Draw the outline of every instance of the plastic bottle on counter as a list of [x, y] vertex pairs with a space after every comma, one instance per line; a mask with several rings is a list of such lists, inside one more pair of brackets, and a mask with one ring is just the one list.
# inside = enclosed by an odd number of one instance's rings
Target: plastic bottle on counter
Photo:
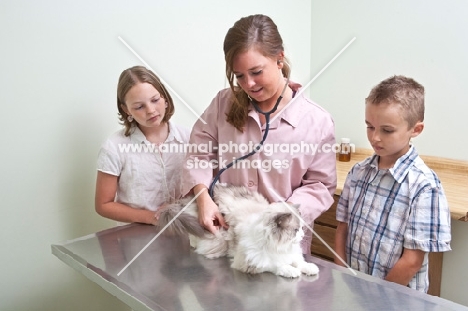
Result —
[[351, 159], [351, 152], [350, 139], [348, 138], [342, 138], [341, 141], [339, 153], [338, 160], [344, 162], [349, 162]]

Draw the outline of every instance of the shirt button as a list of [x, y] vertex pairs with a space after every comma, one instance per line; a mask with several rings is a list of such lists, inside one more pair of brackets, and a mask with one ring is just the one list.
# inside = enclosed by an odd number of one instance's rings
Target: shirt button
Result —
[[254, 186], [254, 182], [250, 181], [248, 183], [248, 187], [253, 187]]

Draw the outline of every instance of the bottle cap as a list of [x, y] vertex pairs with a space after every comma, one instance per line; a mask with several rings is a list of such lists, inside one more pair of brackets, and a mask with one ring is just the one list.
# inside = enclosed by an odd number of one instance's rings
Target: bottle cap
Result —
[[350, 139], [348, 138], [341, 138], [341, 143], [350, 143]]

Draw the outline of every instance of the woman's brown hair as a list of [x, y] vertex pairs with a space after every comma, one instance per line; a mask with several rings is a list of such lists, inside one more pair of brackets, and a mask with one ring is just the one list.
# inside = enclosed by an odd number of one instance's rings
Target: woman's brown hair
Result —
[[[227, 115], [227, 122], [242, 131], [247, 119], [249, 103], [248, 95], [239, 87], [234, 84], [233, 62], [235, 57], [239, 54], [247, 51], [252, 48], [256, 50], [266, 57], [276, 58], [280, 52], [284, 52], [283, 42], [276, 25], [269, 16], [261, 15], [251, 15], [240, 19], [229, 29], [225, 37], [224, 44], [224, 50], [226, 66], [226, 76], [230, 85], [233, 95], [231, 108]], [[282, 69], [283, 76], [288, 77], [290, 73], [290, 67], [285, 59]]]

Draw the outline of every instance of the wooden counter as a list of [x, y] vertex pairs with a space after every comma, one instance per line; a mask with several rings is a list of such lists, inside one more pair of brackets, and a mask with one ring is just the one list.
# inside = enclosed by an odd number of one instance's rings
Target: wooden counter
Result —
[[[443, 187], [448, 201], [452, 219], [464, 221], [468, 221], [468, 161], [455, 160], [437, 157], [428, 156], [424, 156], [420, 156], [431, 169], [435, 171], [441, 181]], [[337, 189], [335, 193], [336, 195], [340, 195], [343, 188], [346, 177], [349, 171], [354, 164], [363, 160], [374, 153], [371, 150], [356, 148], [356, 152], [352, 154], [351, 161], [349, 162], [343, 162], [337, 161]]]

